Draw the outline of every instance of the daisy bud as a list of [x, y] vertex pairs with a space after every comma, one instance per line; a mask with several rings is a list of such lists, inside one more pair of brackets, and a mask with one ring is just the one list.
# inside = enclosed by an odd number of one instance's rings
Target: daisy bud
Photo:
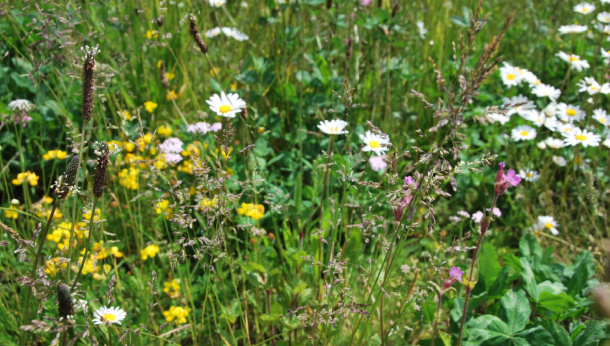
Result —
[[190, 32], [194, 39], [201, 52], [205, 54], [209, 51], [201, 36], [198, 30], [196, 25], [196, 21], [194, 16], [190, 16]]
[[74, 305], [73, 299], [70, 293], [70, 288], [65, 284], [60, 284], [57, 288], [57, 294], [59, 313], [59, 317], [65, 319], [75, 314]]

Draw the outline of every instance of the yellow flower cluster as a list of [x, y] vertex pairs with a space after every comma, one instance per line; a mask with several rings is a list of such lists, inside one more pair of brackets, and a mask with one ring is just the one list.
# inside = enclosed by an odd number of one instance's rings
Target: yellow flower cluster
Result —
[[215, 197], [211, 199], [210, 199], [206, 197], [201, 200], [200, 207], [201, 210], [208, 208], [211, 209], [217, 206], [218, 204], [218, 202], [216, 198]]
[[[108, 257], [109, 254], [117, 258], [122, 258], [124, 255], [118, 248], [117, 246], [108, 247], [104, 247], [104, 241], [100, 241], [94, 243], [91, 249], [92, 254], [91, 255], [90, 260], [96, 259], [98, 260], [102, 260]], [[85, 249], [83, 248], [80, 255], [84, 255]]]
[[[82, 273], [83, 275], [92, 274], [92, 277], [96, 280], [105, 280], [106, 276], [110, 271], [112, 267], [108, 264], [103, 264], [102, 266], [96, 265], [96, 263], [94, 255], [92, 255], [84, 262]], [[79, 257], [78, 261], [77, 266], [73, 266], [72, 269], [77, 270], [82, 262], [84, 257]]]
[[[72, 224], [71, 222], [61, 222], [58, 226], [53, 229], [53, 231], [46, 235], [47, 240], [57, 243], [57, 248], [60, 250], [65, 250], [69, 248], [70, 232], [71, 232]], [[80, 222], [75, 225], [74, 232], [77, 239], [82, 239], [88, 237], [87, 223], [83, 222]]]
[[[50, 208], [53, 202], [53, 197], [43, 196], [42, 199], [32, 204], [32, 210], [36, 215], [38, 217], [47, 220], [50, 215], [51, 210]], [[63, 215], [58, 207], [55, 211], [53, 218], [55, 220], [62, 219]]]
[[138, 168], [130, 167], [125, 169], [122, 169], [119, 175], [119, 184], [122, 185], [128, 189], [137, 190], [139, 186], [138, 181], [138, 176], [140, 171]]
[[150, 113], [152, 113], [157, 107], [158, 106], [157, 103], [150, 101], [146, 101], [144, 104], [145, 109]]
[[172, 280], [164, 283], [164, 287], [163, 292], [167, 293], [171, 299], [177, 299], [180, 295], [180, 280], [178, 279], [174, 279]]
[[154, 258], [157, 254], [159, 250], [159, 247], [153, 244], [149, 245], [147, 247], [140, 251], [141, 257], [142, 260], [146, 260], [149, 258]]
[[51, 150], [44, 154], [43, 153], [43, 158], [44, 160], [59, 159], [63, 159], [66, 157], [67, 153], [67, 152], [59, 150]]
[[150, 40], [150, 39], [157, 38], [159, 37], [158, 31], [154, 30], [149, 30], [145, 33], [145, 37]]
[[166, 97], [168, 101], [177, 100], [179, 96], [174, 90], [172, 90], [168, 92]]
[[131, 118], [131, 113], [127, 110], [122, 110], [124, 111], [119, 111], [119, 114], [123, 116], [125, 119], [126, 120], [130, 120]]
[[252, 219], [257, 220], [261, 219], [264, 215], [265, 211], [264, 206], [260, 204], [242, 203], [241, 207], [237, 209], [238, 214], [241, 215], [252, 218]]
[[171, 322], [175, 320], [177, 324], [183, 324], [187, 322], [187, 318], [190, 311], [191, 310], [187, 307], [183, 308], [184, 307], [171, 306], [169, 310], [162, 312], [165, 317], [167, 322]]
[[[196, 141], [192, 142], [194, 143], [189, 143], [186, 147], [180, 154], [184, 157], [188, 157], [192, 156], [192, 152], [196, 154], [196, 156], [201, 156], [201, 152], [199, 148], [200, 142]], [[204, 146], [207, 150], [208, 145], [206, 144]]]
[[169, 81], [175, 78], [175, 73], [170, 72], [166, 72], [166, 79]]
[[162, 200], [155, 204], [155, 210], [157, 214], [164, 214], [166, 220], [172, 219], [173, 215], [173, 209], [169, 207], [169, 201], [165, 199], [162, 199]]
[[162, 136], [167, 137], [171, 136], [173, 132], [171, 128], [167, 125], [163, 125], [157, 128], [157, 134], [161, 135]]
[[61, 260], [60, 257], [55, 257], [45, 262], [45, 273], [51, 277], [56, 277], [54, 276], [58, 273], [59, 269], [62, 269], [67, 268], [67, 259]]
[[34, 173], [30, 171], [26, 171], [28, 172], [19, 173], [16, 178], [12, 180], [12, 184], [15, 185], [21, 185], [25, 182], [32, 186], [37, 186], [38, 184], [39, 177]]
[[16, 206], [12, 205], [9, 208], [4, 210], [5, 216], [6, 218], [11, 219], [17, 219], [19, 215], [18, 211], [17, 213], [18, 208]]

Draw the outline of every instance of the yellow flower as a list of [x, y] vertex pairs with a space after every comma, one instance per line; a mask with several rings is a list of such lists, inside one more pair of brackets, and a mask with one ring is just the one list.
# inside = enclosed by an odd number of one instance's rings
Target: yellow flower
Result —
[[188, 174], [193, 174], [193, 170], [194, 166], [192, 162], [193, 161], [187, 160], [185, 161], [183, 161], [183, 163], [177, 167], [177, 170]]
[[140, 251], [141, 257], [142, 260], [146, 260], [149, 258], [154, 258], [158, 252], [160, 248], [153, 244], [150, 245], [147, 246], [147, 247]]
[[122, 110], [124, 111], [119, 111], [119, 114], [123, 116], [126, 119], [124, 120], [129, 120], [131, 119], [131, 115], [129, 111], [127, 110]]
[[67, 153], [67, 152], [59, 150], [51, 150], [42, 156], [44, 160], [59, 159], [63, 159], [66, 157]]
[[230, 89], [233, 91], [237, 90], [237, 84], [233, 83], [230, 85]]
[[179, 297], [180, 295], [180, 280], [178, 279], [174, 279], [172, 280], [164, 283], [164, 287], [163, 292], [167, 293], [170, 297], [170, 298], [175, 299]]
[[21, 185], [25, 182], [32, 186], [37, 186], [38, 184], [39, 177], [34, 173], [29, 171], [23, 173], [19, 173], [16, 178], [12, 180], [12, 184], [15, 185]]
[[211, 199], [207, 198], [203, 198], [200, 204], [202, 210], [206, 208], [212, 208], [218, 205], [218, 202], [216, 198], [215, 197]]
[[181, 153], [182, 156], [187, 157], [191, 156], [193, 152], [194, 153], [196, 154], [196, 156], [200, 156], [201, 154], [199, 147], [198, 148], [199, 143], [200, 142], [196, 141], [195, 142], [188, 144], [185, 149]]
[[17, 219], [19, 215], [19, 213], [15, 211], [18, 210], [18, 209], [11, 205], [9, 208], [4, 210], [5, 213], [5, 217], [11, 219]]
[[265, 211], [264, 206], [259, 204], [254, 204], [242, 203], [241, 207], [237, 210], [238, 214], [241, 215], [252, 218], [252, 219], [257, 220], [261, 219], [264, 215]]
[[185, 308], [181, 307], [171, 306], [169, 310], [162, 312], [165, 317], [167, 322], [171, 322], [175, 320], [177, 324], [183, 324], [187, 322], [187, 318], [190, 311], [191, 310], [187, 307]]
[[172, 131], [171, 127], [170, 127], [166, 125], [163, 125], [157, 128], [157, 133], [162, 136], [167, 137], [171, 136], [173, 131]]
[[173, 214], [173, 209], [169, 207], [169, 201], [165, 199], [160, 200], [155, 206], [155, 210], [157, 214], [164, 214], [166, 220], [167, 219], [168, 220], [172, 218]]
[[465, 286], [471, 290], [475, 288], [476, 282], [472, 281], [467, 280], [469, 279], [463, 278], [461, 284]]
[[158, 32], [155, 30], [148, 30], [145, 35], [146, 38], [150, 40], [150, 39], [157, 38], [158, 38]]
[[117, 258], [120, 258], [124, 256], [124, 254], [119, 250], [117, 246], [114, 246], [110, 248], [110, 254]]
[[[92, 211], [89, 209], [85, 209], [82, 214], [83, 219], [90, 221], [91, 221], [91, 217]], [[94, 217], [94, 221], [98, 221], [101, 217], [101, 209], [97, 208], [96, 208]]]
[[119, 184], [124, 186], [128, 189], [137, 190], [139, 186], [138, 182], [138, 178], [140, 170], [138, 168], [130, 167], [127, 169], [123, 169], [119, 174]]
[[126, 141], [124, 142], [123, 143], [123, 149], [127, 152], [133, 152], [135, 148], [135, 144], [131, 142]]
[[51, 277], [55, 277], [59, 269], [66, 268], [67, 268], [67, 264], [65, 261], [61, 261], [59, 257], [57, 257], [49, 260], [45, 262], [45, 273]]
[[167, 162], [166, 162], [164, 154], [161, 154], [157, 156], [155, 161], [154, 164], [155, 168], [156, 168], [159, 170], [161, 170], [167, 167]]
[[145, 109], [150, 113], [152, 113], [157, 107], [157, 103], [150, 101], [146, 101], [144, 104]]
[[175, 74], [171, 72], [166, 72], [166, 78], [168, 81], [173, 79], [175, 78]]
[[166, 97], [168, 101], [175, 100], [177, 100], [179, 96], [174, 90], [172, 90], [167, 93]]

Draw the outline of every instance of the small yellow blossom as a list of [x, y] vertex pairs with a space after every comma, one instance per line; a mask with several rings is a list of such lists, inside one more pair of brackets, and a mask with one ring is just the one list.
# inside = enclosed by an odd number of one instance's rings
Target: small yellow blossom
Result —
[[138, 178], [140, 170], [138, 168], [130, 167], [127, 169], [123, 169], [119, 174], [119, 184], [124, 186], [128, 189], [137, 190], [139, 186], [138, 182]]
[[9, 208], [4, 210], [5, 216], [6, 218], [13, 219], [17, 219], [19, 215], [20, 214], [16, 211], [18, 210], [15, 206], [11, 205]]
[[125, 110], [117, 112], [125, 118], [125, 120], [130, 120], [132, 116], [131, 117], [131, 113], [127, 110]]
[[164, 287], [163, 292], [167, 293], [170, 297], [170, 298], [175, 299], [179, 297], [180, 295], [180, 280], [178, 279], [174, 279], [172, 280], [164, 283]]
[[174, 90], [172, 90], [167, 93], [166, 97], [168, 101], [177, 100], [179, 96]]
[[167, 137], [171, 136], [173, 131], [172, 131], [171, 127], [170, 127], [166, 125], [163, 125], [157, 128], [157, 133], [162, 136]]
[[39, 177], [34, 173], [30, 171], [28, 171], [23, 173], [19, 173], [16, 178], [12, 180], [12, 184], [15, 185], [21, 185], [25, 182], [32, 186], [37, 186], [38, 184]]
[[67, 154], [67, 152], [59, 150], [51, 150], [44, 154], [43, 155], [43, 159], [46, 160], [56, 159], [60, 159], [60, 160], [65, 158]]
[[110, 254], [117, 258], [122, 258], [124, 255], [118, 248], [117, 246], [112, 246], [110, 249]]
[[144, 104], [145, 109], [150, 113], [152, 113], [157, 107], [158, 106], [157, 103], [150, 101], [146, 101]]
[[169, 207], [169, 201], [165, 199], [160, 200], [155, 206], [155, 210], [157, 214], [164, 214], [165, 218], [165, 219], [170, 220], [173, 216], [173, 209]]
[[166, 72], [166, 78], [168, 81], [173, 79], [175, 78], [175, 74], [171, 72]]
[[257, 204], [242, 203], [241, 207], [237, 210], [238, 214], [243, 216], [250, 217], [255, 220], [259, 220], [260, 219], [264, 216], [265, 210], [263, 205]]
[[230, 85], [230, 89], [233, 91], [236, 91], [237, 89], [237, 84], [233, 83]]
[[161, 154], [156, 156], [156, 160], [154, 161], [154, 165], [156, 169], [161, 170], [167, 168], [167, 162], [166, 162], [164, 154]]
[[191, 310], [187, 307], [185, 308], [181, 307], [171, 306], [169, 310], [162, 312], [165, 317], [167, 322], [171, 322], [175, 320], [177, 324], [183, 324], [187, 322], [187, 318], [190, 311]]
[[156, 38], [154, 39], [158, 38], [158, 31], [154, 30], [148, 30], [145, 35], [146, 38], [150, 40], [151, 39]]
[[191, 160], [185, 160], [187, 161], [183, 161], [183, 163], [177, 167], [177, 169], [178, 171], [183, 172], [187, 174], [193, 174], [193, 170], [194, 166]]
[[45, 274], [49, 275], [51, 277], [55, 277], [55, 276], [59, 270], [60, 269], [67, 268], [67, 262], [62, 260], [58, 257], [45, 261]]
[[135, 147], [135, 144], [131, 142], [127, 141], [125, 141], [122, 146], [125, 151], [129, 153], [134, 151]]
[[154, 258], [158, 252], [159, 251], [159, 247], [153, 244], [149, 245], [147, 247], [140, 251], [141, 257], [142, 260], [146, 260], [149, 258]]

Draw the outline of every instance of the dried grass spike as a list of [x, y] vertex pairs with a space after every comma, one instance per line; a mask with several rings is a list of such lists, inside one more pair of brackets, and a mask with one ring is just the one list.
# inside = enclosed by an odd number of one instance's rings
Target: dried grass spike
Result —
[[208, 49], [201, 36], [198, 30], [196, 25], [196, 21], [194, 16], [190, 16], [190, 32], [194, 39], [197, 45], [203, 54], [208, 53]]

